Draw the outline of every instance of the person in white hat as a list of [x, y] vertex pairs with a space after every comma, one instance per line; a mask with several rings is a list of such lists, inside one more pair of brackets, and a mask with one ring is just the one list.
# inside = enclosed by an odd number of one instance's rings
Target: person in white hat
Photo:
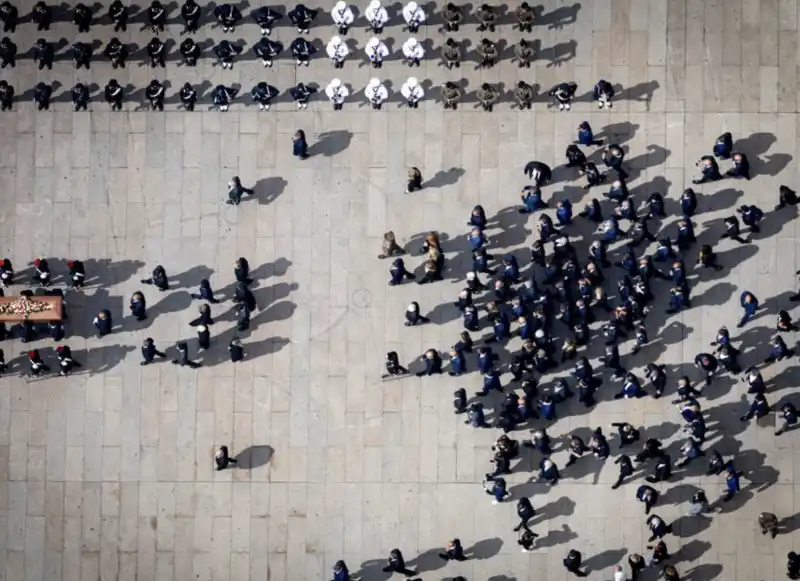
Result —
[[334, 23], [338, 28], [340, 35], [346, 35], [349, 28], [352, 24], [355, 18], [352, 10], [344, 0], [339, 0], [335, 5], [331, 12], [332, 19]]
[[410, 67], [411, 66], [420, 66], [421, 61], [424, 56], [425, 52], [421, 44], [414, 37], [410, 37], [402, 46], [402, 51]]
[[378, 37], [372, 37], [367, 43], [365, 47], [365, 52], [369, 60], [374, 68], [381, 68], [383, 60], [390, 54], [388, 48]]
[[343, 68], [345, 58], [349, 53], [349, 49], [341, 37], [337, 36], [333, 36], [326, 46], [326, 51], [335, 68]]
[[365, 12], [365, 17], [368, 21], [372, 29], [375, 34], [381, 34], [389, 18], [386, 9], [381, 4], [380, 0], [372, 0], [369, 4]]
[[425, 22], [426, 18], [426, 15], [424, 11], [416, 2], [412, 0], [405, 5], [402, 11], [403, 16], [408, 26], [409, 31], [412, 33], [417, 33], [421, 24]]
[[335, 77], [328, 85], [325, 90], [326, 94], [333, 105], [335, 110], [341, 110], [344, 102], [349, 95], [349, 91], [346, 86], [343, 85], [341, 80]]
[[372, 78], [369, 82], [365, 89], [365, 95], [371, 104], [373, 109], [380, 110], [383, 103], [388, 99], [389, 95], [388, 90], [382, 82], [377, 78]]
[[424, 96], [424, 90], [416, 78], [410, 76], [401, 88], [401, 93], [407, 101], [408, 106], [411, 108], [418, 108], [418, 103]]

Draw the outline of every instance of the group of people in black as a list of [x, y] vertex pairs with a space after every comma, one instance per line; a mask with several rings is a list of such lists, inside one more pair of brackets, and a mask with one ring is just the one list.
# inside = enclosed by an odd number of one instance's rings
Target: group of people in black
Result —
[[[700, 210], [695, 191], [688, 187], [679, 198], [680, 216], [676, 224], [662, 229], [651, 226], [667, 218], [665, 193], [651, 192], [642, 206], [630, 196], [624, 148], [596, 138], [588, 122], [579, 125], [575, 142], [566, 149], [566, 164], [586, 179], [586, 190], [608, 188], [575, 216], [569, 199], [543, 200], [542, 188], [553, 180], [552, 169], [540, 161], [529, 162], [524, 170], [531, 183], [522, 188], [520, 214], [537, 214], [537, 234], [531, 248], [531, 269], [524, 275], [515, 254], [492, 255], [486, 230], [490, 223], [482, 206], [476, 206], [468, 217], [466, 241], [472, 253], [472, 267], [453, 305], [462, 313], [463, 331], [446, 354], [432, 347], [422, 354], [416, 376], [425, 377], [446, 373], [455, 378], [475, 369], [481, 374], [480, 386], [472, 398], [463, 387], [454, 392], [455, 413], [466, 415], [466, 423], [476, 428], [499, 427], [504, 433], [495, 445], [492, 469], [483, 483], [496, 504], [511, 498], [505, 478], [522, 448], [507, 434], [537, 424], [523, 444], [539, 452], [539, 480], [553, 485], [584, 457], [609, 458], [613, 449], [601, 428], [594, 429], [588, 442], [573, 432], [568, 439], [569, 459], [559, 470], [546, 426], [559, 418], [571, 400], [591, 410], [610, 379], [621, 383], [620, 388], [607, 393], [615, 399], [660, 398], [677, 382], [675, 405], [681, 417], [683, 441], [673, 453], [657, 438], [641, 440], [640, 429], [626, 422], [614, 424], [621, 448], [642, 446], [634, 456], [621, 451], [615, 462], [619, 469], [615, 490], [635, 474], [635, 463], [651, 472], [635, 494], [648, 510], [657, 505], [659, 493], [651, 484], [668, 482], [674, 471], [706, 457], [709, 474], [724, 475], [726, 489], [719, 502], [728, 502], [738, 494], [745, 473], [708, 444], [706, 416], [700, 403], [704, 389], [723, 373], [742, 381], [752, 403], [742, 410], [742, 422], [772, 413], [766, 397], [767, 386], [759, 369], [796, 355], [780, 335], [798, 330], [787, 311], [781, 309], [768, 351], [745, 370], [735, 338], [723, 325], [708, 351], [697, 354], [694, 361], [700, 377], [669, 377], [667, 367], [649, 360], [643, 377], [632, 371], [634, 356], [651, 342], [646, 323], [657, 306], [658, 285], [668, 292], [667, 304], [660, 307], [667, 316], [691, 309], [692, 273], [686, 262], [690, 255], [699, 271], [723, 269], [711, 244], [698, 244], [693, 221]], [[437, 232], [429, 233], [420, 251], [425, 255], [422, 279], [408, 269], [402, 256], [407, 252], [389, 231], [379, 258], [392, 258], [388, 285], [438, 282], [447, 267]], [[724, 179], [752, 179], [746, 153], [737, 149], [729, 132], [716, 139], [711, 153], [698, 162], [704, 172], [695, 184]], [[738, 214], [753, 237], [759, 234], [758, 222], [773, 219], [798, 203], [797, 194], [786, 185], [779, 187], [777, 205], [769, 212], [747, 203], [726, 219], [722, 238], [746, 244], [752, 241], [739, 239]], [[647, 522], [657, 543], [649, 560], [635, 553], [629, 563], [634, 580], [646, 563], [660, 564], [669, 557], [663, 537], [671, 532], [669, 525], [653, 514]], [[575, 220], [597, 226], [597, 236], [589, 242], [588, 257], [580, 255], [569, 238]], [[526, 497], [518, 500], [520, 546], [526, 551], [535, 545], [536, 534], [528, 528], [528, 516], [535, 512]], [[790, 400], [776, 410], [780, 420], [776, 436], [798, 426], [798, 411]], [[736, 327], [745, 327], [762, 307], [753, 293], [744, 289], [739, 300], [744, 312]], [[412, 375], [395, 351], [387, 354], [385, 379]], [[514, 337], [522, 338], [522, 348], [503, 363], [493, 349]], [[424, 310], [414, 301], [405, 313], [407, 327], [429, 322]], [[584, 351], [598, 341], [603, 343], [599, 364], [610, 373], [605, 380]], [[570, 572], [583, 577], [580, 552], [572, 549], [563, 564]], [[690, 503], [690, 514], [700, 514], [710, 508], [704, 492], [700, 489]], [[789, 554], [789, 573], [800, 574], [800, 559]], [[418, 177], [411, 191], [425, 187], [415, 167], [408, 178]], [[483, 403], [495, 394], [492, 422]], [[673, 565], [663, 571], [667, 578], [680, 579]], [[717, 166], [727, 160], [732, 166], [724, 175]], [[621, 354], [623, 344], [631, 343], [628, 358]], [[600, 171], [592, 158], [598, 158], [608, 171]], [[555, 373], [555, 379], [543, 381], [546, 375]], [[544, 209], [555, 210], [553, 219]], [[487, 331], [480, 339], [472, 334]], [[655, 242], [655, 252], [646, 251]]]
[[[35, 301], [36, 296], [58, 296], [62, 302], [61, 319], [53, 319], [45, 323], [36, 323], [27, 318], [8, 330], [4, 322], [0, 322], [0, 340], [17, 337], [24, 343], [47, 338], [59, 343], [68, 336], [66, 329], [68, 316], [65, 290], [79, 291], [87, 286], [87, 274], [85, 264], [79, 260], [68, 260], [65, 288], [53, 287], [53, 276], [47, 258], [37, 258], [31, 264], [30, 285], [35, 288], [20, 291], [20, 295]], [[250, 327], [251, 315], [259, 308], [250, 286], [254, 283], [247, 258], [239, 257], [234, 264], [235, 289], [232, 297], [238, 333], [246, 332]], [[202, 279], [196, 293], [190, 293], [192, 299], [203, 301], [199, 309], [199, 316], [189, 323], [197, 332], [199, 350], [204, 351], [212, 348], [211, 326], [215, 323], [210, 305], [220, 303], [225, 299], [216, 297], [208, 279]], [[98, 338], [103, 338], [117, 330], [110, 309], [101, 309], [91, 321]], [[10, 259], [3, 257], [0, 261], [0, 296], [4, 296], [4, 291], [21, 282]], [[59, 345], [56, 350], [59, 362], [59, 371], [62, 376], [70, 375], [74, 369], [83, 366], [73, 356], [68, 345]], [[148, 320], [147, 302], [144, 292], [138, 289], [132, 295], [128, 305], [132, 316], [138, 321]], [[164, 267], [158, 264], [148, 278], [140, 280], [142, 284], [154, 286], [160, 293], [171, 289], [169, 278]], [[157, 358], [166, 359], [167, 355], [158, 349], [154, 340], [148, 336], [141, 346], [142, 366], [152, 364]], [[50, 370], [38, 349], [31, 349], [27, 354], [30, 376], [38, 377]], [[183, 339], [176, 344], [177, 357], [172, 360], [173, 364], [195, 368], [203, 366], [190, 358], [188, 342]], [[233, 336], [228, 345], [229, 359], [234, 363], [242, 361], [246, 355], [239, 336]], [[8, 372], [11, 366], [6, 362], [4, 352], [0, 348], [0, 374]], [[229, 195], [233, 196], [237, 187], [243, 189], [237, 176], [229, 185]]]

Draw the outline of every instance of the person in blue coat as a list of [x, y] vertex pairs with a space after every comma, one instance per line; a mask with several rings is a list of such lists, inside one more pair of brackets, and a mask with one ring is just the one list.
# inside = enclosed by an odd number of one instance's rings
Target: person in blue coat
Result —
[[406, 269], [402, 258], [396, 258], [393, 263], [390, 269], [390, 278], [389, 285], [394, 286], [403, 283], [405, 279], [415, 280], [415, 275]]
[[309, 158], [308, 151], [308, 146], [305, 134], [303, 130], [297, 130], [293, 137], [293, 155], [303, 160]]
[[781, 415], [783, 422], [782, 426], [775, 433], [776, 436], [780, 435], [790, 429], [798, 423], [798, 412], [795, 406], [791, 402], [787, 402], [780, 406]]
[[347, 566], [343, 560], [338, 560], [335, 564], [333, 568], [333, 577], [332, 581], [350, 581], [350, 575]]
[[759, 393], [754, 396], [753, 402], [752, 401], [746, 414], [740, 418], [743, 421], [748, 421], [753, 418], [759, 419], [765, 416], [770, 412], [770, 408], [765, 396], [763, 393]]
[[540, 468], [539, 475], [539, 479], [547, 481], [551, 486], [557, 483], [560, 477], [558, 469], [554, 462], [549, 457], [545, 457], [540, 460], [539, 467]]
[[751, 179], [750, 170], [750, 165], [746, 155], [737, 152], [732, 154], [734, 166], [725, 174], [728, 176], [735, 178], [743, 178], [749, 180]]
[[760, 230], [758, 224], [764, 217], [764, 212], [754, 205], [742, 205], [736, 210], [742, 217], [742, 222], [749, 227], [751, 233], [759, 233]]
[[765, 364], [769, 364], [793, 356], [795, 352], [787, 347], [786, 343], [780, 335], [776, 335], [770, 342], [771, 348], [769, 356], [764, 361]]
[[457, 376], [467, 372], [465, 358], [462, 352], [459, 351], [454, 348], [450, 352], [450, 369], [448, 372], [448, 376]]
[[659, 495], [658, 491], [652, 487], [647, 485], [642, 485], [638, 487], [636, 494], [636, 499], [645, 504], [645, 514], [648, 515], [658, 499]]
[[748, 291], [744, 291], [740, 297], [740, 302], [741, 306], [744, 310], [743, 316], [737, 326], [740, 328], [744, 326], [755, 314], [759, 307], [759, 301], [753, 294]]
[[637, 377], [631, 373], [629, 373], [625, 376], [625, 380], [621, 389], [620, 392], [614, 395], [615, 400], [624, 398], [627, 399], [643, 397], [648, 394], [644, 391]]
[[477, 392], [476, 395], [480, 397], [486, 396], [494, 390], [501, 392], [503, 391], [499, 373], [493, 369], [484, 374], [482, 390]]
[[732, 134], [728, 132], [726, 132], [719, 136], [713, 145], [713, 153], [717, 158], [725, 160], [730, 159], [733, 148]]
[[567, 199], [564, 199], [557, 202], [556, 216], [560, 226], [569, 226], [572, 222], [572, 215], [573, 215], [571, 202]]
[[578, 127], [577, 132], [577, 139], [574, 143], [578, 145], [591, 146], [599, 146], [603, 144], [603, 140], [599, 140], [595, 139], [591, 126], [587, 121], [582, 121]]
[[680, 197], [681, 211], [684, 216], [690, 218], [696, 213], [697, 207], [697, 198], [693, 188], [687, 188]]
[[731, 500], [735, 495], [735, 494], [741, 490], [740, 485], [740, 479], [743, 474], [743, 472], [735, 470], [732, 464], [729, 464], [727, 468], [726, 479], [726, 491], [722, 498], [722, 500], [726, 502]]
[[720, 172], [716, 159], [712, 156], [703, 156], [697, 163], [696, 165], [701, 168], [701, 177], [693, 180], [693, 184], [700, 184], [712, 181], [717, 181], [723, 179], [723, 177]]

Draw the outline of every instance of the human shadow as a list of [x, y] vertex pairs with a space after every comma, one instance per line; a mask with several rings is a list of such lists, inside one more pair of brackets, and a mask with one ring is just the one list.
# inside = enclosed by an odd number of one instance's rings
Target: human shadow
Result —
[[534, 21], [536, 26], [547, 26], [548, 29], [554, 30], [563, 28], [563, 27], [577, 22], [577, 16], [582, 6], [578, 2], [570, 6], [561, 6], [545, 14], [543, 6], [538, 6], [534, 8], [535, 17]]
[[652, 144], [647, 147], [647, 152], [628, 159], [625, 165], [629, 174], [629, 181], [633, 181], [645, 170], [652, 167], [657, 167], [665, 163], [672, 151], [655, 144]]
[[386, 558], [381, 559], [370, 559], [362, 562], [359, 570], [351, 574], [352, 578], [359, 579], [381, 581], [386, 581], [392, 577], [393, 573], [383, 571], [383, 568], [386, 564]]
[[281, 177], [277, 176], [264, 178], [257, 181], [253, 187], [254, 193], [253, 197], [257, 199], [260, 205], [267, 205], [274, 201], [285, 191], [288, 181]]
[[683, 515], [671, 523], [673, 534], [680, 538], [690, 538], [706, 530], [711, 526], [713, 519], [701, 515], [693, 516], [689, 516]]
[[673, 554], [673, 563], [688, 562], [693, 562], [698, 560], [713, 546], [708, 542], [694, 539], [682, 545], [678, 551]]
[[423, 183], [423, 187], [430, 188], [439, 188], [456, 184], [461, 177], [467, 173], [465, 169], [457, 167], [452, 167], [448, 170], [440, 170], [435, 174], [430, 179]]
[[570, 40], [570, 41], [559, 43], [551, 47], [544, 48], [537, 54], [537, 58], [541, 60], [548, 61], [546, 67], [550, 68], [559, 67], [575, 58], [577, 54], [577, 40]]
[[72, 373], [77, 374], [83, 373], [94, 374], [98, 374], [107, 372], [119, 365], [125, 358], [127, 354], [135, 350], [135, 346], [117, 344], [115, 345], [104, 345], [90, 349], [76, 350], [72, 352], [75, 360], [82, 364], [82, 368], [78, 368]]
[[560, 517], [570, 516], [574, 513], [576, 505], [575, 501], [568, 497], [562, 497], [557, 500], [548, 503], [537, 509], [534, 522], [538, 524], [550, 520]]
[[627, 121], [605, 125], [595, 136], [596, 139], [603, 139], [606, 144], [614, 143], [621, 145], [625, 143], [634, 137], [636, 132], [640, 127], [640, 125]]
[[549, 548], [570, 542], [578, 537], [577, 533], [571, 530], [568, 525], [562, 524], [561, 529], [549, 529], [547, 534], [539, 537], [536, 542], [536, 548]]
[[246, 470], [260, 467], [269, 464], [274, 454], [274, 449], [268, 445], [254, 445], [246, 448], [239, 452], [235, 458], [237, 461], [237, 468]]
[[612, 566], [619, 563], [623, 557], [627, 554], [628, 550], [625, 548], [612, 550], [606, 550], [587, 559], [583, 562], [586, 569], [590, 571], [598, 571]]
[[503, 544], [502, 538], [497, 537], [480, 540], [465, 550], [465, 554], [474, 559], [482, 560], [489, 559], [499, 554]]
[[717, 306], [725, 304], [734, 294], [738, 290], [736, 286], [729, 282], [718, 282], [706, 290], [699, 296], [691, 298], [691, 308], [694, 309], [705, 306]]
[[684, 574], [683, 578], [687, 581], [711, 581], [717, 577], [723, 570], [723, 566], [720, 564], [702, 564], [693, 568]]
[[179, 274], [170, 277], [170, 290], [174, 290], [197, 287], [202, 280], [211, 278], [214, 273], [214, 270], [204, 265], [197, 265]]
[[320, 133], [317, 141], [308, 148], [308, 156], [321, 155], [325, 157], [330, 157], [339, 153], [345, 150], [349, 147], [353, 136], [352, 132], [345, 130], [336, 130]]
[[660, 86], [657, 81], [647, 81], [635, 85], [631, 87], [624, 88], [619, 94], [618, 99], [623, 100], [645, 103], [646, 109], [649, 110], [652, 99], [655, 92]]

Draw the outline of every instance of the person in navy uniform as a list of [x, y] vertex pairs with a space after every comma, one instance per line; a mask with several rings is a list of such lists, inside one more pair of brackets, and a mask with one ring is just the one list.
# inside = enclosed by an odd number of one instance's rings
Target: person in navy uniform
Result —
[[141, 349], [143, 360], [140, 365], [144, 366], [153, 363], [156, 355], [162, 358], [167, 358], [165, 353], [157, 350], [154, 340], [148, 336], [143, 343]]
[[110, 6], [108, 14], [114, 25], [114, 32], [124, 31], [123, 32], [127, 30], [128, 13], [128, 9], [121, 0], [114, 0]]
[[738, 213], [742, 215], [742, 222], [749, 227], [751, 233], [756, 234], [760, 232], [758, 224], [764, 217], [764, 212], [754, 205], [742, 205], [737, 210]]
[[93, 15], [91, 9], [82, 3], [78, 3], [73, 10], [73, 22], [78, 28], [79, 33], [89, 33]]
[[224, 32], [232, 32], [235, 28], [236, 24], [242, 19], [242, 15], [238, 8], [231, 4], [222, 4], [214, 7], [214, 15], [223, 31]]
[[52, 70], [54, 58], [54, 51], [53, 46], [44, 39], [40, 37], [34, 46], [34, 51], [33, 60], [38, 63], [38, 69], [42, 70], [46, 67], [50, 70]]
[[722, 498], [722, 500], [726, 502], [731, 500], [740, 489], [740, 479], [744, 472], [738, 471], [734, 468], [732, 463], [729, 463], [726, 468], [726, 491]]
[[77, 83], [73, 88], [71, 92], [75, 112], [82, 110], [86, 111], [88, 110], [89, 94], [89, 90], [81, 83]]
[[178, 359], [175, 359], [171, 362], [176, 365], [180, 365], [182, 367], [187, 366], [193, 369], [196, 369], [202, 366], [202, 364], [193, 361], [189, 358], [188, 347], [187, 343], [183, 341], [179, 341], [176, 345], [178, 352]]
[[350, 575], [347, 566], [343, 560], [338, 560], [333, 567], [333, 579], [330, 581], [350, 581]]
[[579, 577], [586, 577], [588, 573], [580, 569], [582, 562], [582, 557], [581, 552], [575, 549], [571, 549], [568, 553], [566, 558], [563, 560], [563, 564], [567, 571]]
[[311, 10], [301, 3], [296, 5], [287, 15], [289, 19], [297, 28], [298, 33], [303, 34], [309, 32], [311, 25], [317, 14], [317, 10]]
[[740, 297], [740, 302], [741, 306], [744, 310], [744, 313], [740, 321], [737, 325], [738, 328], [743, 327], [755, 314], [759, 307], [759, 302], [755, 295], [748, 291], [744, 291]]
[[271, 67], [275, 59], [279, 57], [283, 50], [283, 46], [280, 42], [273, 41], [267, 38], [261, 38], [253, 47], [254, 54], [261, 60], [264, 67]]
[[167, 18], [167, 13], [165, 8], [159, 0], [152, 0], [151, 4], [148, 9], [148, 21], [150, 26], [154, 32], [164, 32]]
[[695, 192], [692, 188], [687, 188], [682, 194], [680, 198], [681, 211], [685, 219], [691, 218], [696, 212], [697, 208], [697, 200]]
[[655, 514], [649, 516], [646, 521], [647, 526], [650, 530], [652, 534], [648, 541], [651, 543], [657, 539], [662, 539], [667, 534], [672, 533], [672, 526], [665, 523], [662, 518]]
[[52, 21], [52, 10], [44, 0], [39, 0], [35, 5], [31, 14], [32, 21], [37, 24], [37, 31], [46, 31], [50, 29], [50, 25]]
[[782, 209], [788, 205], [793, 206], [797, 205], [798, 201], [800, 201], [795, 191], [784, 185], [779, 186], [779, 204], [775, 206], [775, 210]]
[[612, 108], [612, 100], [615, 94], [614, 88], [607, 80], [602, 79], [597, 82], [593, 88], [593, 99], [598, 105], [599, 109], [608, 108]]
[[186, 82], [179, 92], [179, 97], [184, 107], [187, 111], [194, 111], [195, 104], [197, 99], [197, 93], [190, 83]]
[[650, 486], [646, 485], [642, 485], [637, 489], [636, 496], [637, 500], [645, 504], [645, 515], [649, 515], [650, 511], [657, 501], [659, 497], [658, 491]]
[[192, 38], [188, 38], [181, 42], [179, 47], [179, 51], [184, 60], [184, 64], [189, 67], [193, 67], [197, 65], [198, 60], [202, 52], [200, 47]]
[[391, 550], [387, 566], [383, 567], [382, 571], [394, 573], [394, 572], [401, 573], [408, 577], [416, 575], [417, 573], [407, 568], [402, 554], [400, 550], [395, 548]]
[[578, 127], [577, 141], [573, 142], [578, 145], [591, 146], [599, 146], [603, 144], [603, 140], [598, 140], [594, 139], [594, 135], [591, 126], [587, 121], [583, 121]]
[[98, 337], [102, 337], [110, 333], [113, 325], [111, 313], [107, 308], [98, 313], [93, 322], [98, 334]]
[[281, 19], [283, 15], [268, 7], [261, 7], [252, 9], [251, 16], [258, 26], [260, 27], [262, 36], [270, 35], [275, 22]]
[[612, 485], [612, 489], [617, 489], [623, 482], [625, 478], [631, 476], [634, 472], [630, 457], [624, 454], [616, 459], [614, 463], [619, 466], [619, 474], [616, 482]]
[[105, 100], [110, 104], [112, 111], [122, 109], [123, 99], [123, 92], [122, 88], [115, 79], [111, 79], [104, 89]]
[[230, 457], [228, 447], [223, 445], [218, 448], [215, 457], [216, 471], [220, 471], [225, 469], [231, 464], [237, 465], [237, 460]]
[[153, 79], [146, 89], [145, 93], [151, 105], [151, 110], [156, 110], [163, 111], [164, 104], [165, 90], [164, 85], [157, 80]]
[[527, 163], [523, 170], [525, 175], [538, 187], [540, 187], [548, 183], [552, 177], [552, 172], [549, 166], [542, 162], [533, 160]]
[[184, 21], [185, 25], [184, 33], [193, 33], [197, 32], [199, 22], [201, 15], [201, 9], [195, 0], [185, 0], [181, 8], [181, 15]]
[[700, 178], [692, 180], [694, 184], [700, 184], [712, 181], [717, 181], [723, 179], [723, 177], [720, 172], [716, 159], [712, 156], [704, 156], [695, 164], [700, 167], [702, 173]]
[[737, 152], [732, 155], [734, 165], [725, 175], [735, 178], [743, 178], [747, 180], [751, 180], [750, 171], [750, 165], [746, 155]]
[[774, 362], [783, 360], [785, 358], [792, 357], [795, 352], [787, 347], [786, 343], [780, 335], [777, 335], [770, 340], [771, 349], [769, 356], [764, 361], [765, 364], [769, 364]]
[[139, 321], [147, 320], [146, 305], [146, 301], [144, 295], [139, 290], [131, 296], [129, 307], [133, 316]]
[[713, 155], [719, 159], [725, 160], [730, 159], [733, 149], [733, 142], [731, 133], [726, 132], [719, 136], [716, 140], [713, 147]]
[[783, 422], [782, 426], [775, 432], [776, 436], [780, 435], [789, 430], [798, 423], [798, 412], [794, 404], [790, 402], [785, 402], [780, 407], [780, 411]]
[[752, 401], [746, 414], [741, 417], [741, 421], [748, 421], [753, 418], [759, 419], [767, 415], [770, 411], [770, 407], [763, 393], [757, 393]]
[[51, 86], [43, 82], [40, 82], [35, 86], [34, 91], [33, 99], [36, 104], [39, 111], [45, 110], [49, 110], [51, 97], [53, 90]]

